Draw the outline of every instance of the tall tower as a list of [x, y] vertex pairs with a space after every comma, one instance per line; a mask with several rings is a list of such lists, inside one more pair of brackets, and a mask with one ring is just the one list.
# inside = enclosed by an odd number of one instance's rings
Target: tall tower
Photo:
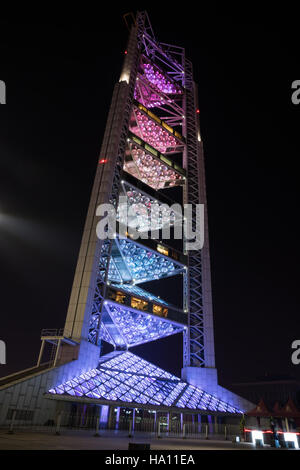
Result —
[[[0, 403], [5, 403], [0, 413], [0, 421], [4, 419], [7, 408], [15, 406], [12, 389], [22, 383], [27, 391], [43, 376], [33, 401], [28, 399], [28, 407], [37, 407], [48, 411], [58, 399], [67, 403], [78, 401], [102, 405], [127, 406], [201, 411], [215, 413], [237, 413], [248, 408], [248, 403], [218, 385], [215, 363], [204, 162], [197, 103], [197, 88], [193, 78], [192, 64], [185, 56], [185, 50], [180, 47], [158, 42], [154, 34], [146, 12], [138, 12], [132, 24], [119, 82], [115, 85], [100, 154], [85, 225], [64, 330], [59, 332], [43, 331], [42, 344], [37, 366], [27, 371], [0, 380]], [[182, 380], [132, 353], [131, 348], [175, 334], [183, 336]], [[115, 233], [109, 238], [99, 237], [99, 230], [109, 206], [118, 216]], [[55, 345], [55, 354], [51, 363], [46, 365], [42, 362], [44, 346], [47, 341]], [[128, 226], [122, 236], [119, 229], [123, 227], [120, 209], [123, 201], [127, 201], [129, 208], [127, 215]], [[173, 235], [190, 223], [193, 233], [180, 239]], [[103, 343], [111, 345], [112, 352], [103, 354]], [[187, 215], [182, 210], [185, 204], [192, 210]], [[170, 229], [170, 236], [165, 239], [166, 229]], [[152, 234], [149, 229], [150, 215]], [[164, 286], [167, 279], [168, 292]]]

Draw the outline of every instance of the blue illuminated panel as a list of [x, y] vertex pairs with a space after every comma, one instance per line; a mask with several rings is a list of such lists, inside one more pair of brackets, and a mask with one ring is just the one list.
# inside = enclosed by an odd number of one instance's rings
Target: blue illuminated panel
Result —
[[[105, 302], [105, 311], [103, 314], [102, 319], [105, 329], [101, 334], [102, 339], [111, 343], [111, 341], [107, 339], [106, 331], [108, 330], [111, 338], [113, 339], [114, 344], [121, 345], [125, 344], [128, 348], [172, 335], [181, 332], [184, 328], [184, 326], [175, 325], [161, 317], [145, 313], [139, 312], [129, 308], [124, 308], [113, 303]], [[113, 323], [114, 328], [110, 325]]]
[[[89, 327], [89, 341], [95, 344], [100, 344], [100, 338], [109, 343], [121, 348], [133, 346], [162, 338], [182, 331], [187, 322], [187, 316], [179, 309], [149, 292], [137, 286], [136, 284], [182, 273], [185, 268], [182, 264], [158, 252], [133, 242], [127, 239], [115, 239], [113, 242], [108, 271], [108, 285], [105, 295], [106, 300], [102, 315], [101, 323], [99, 326], [99, 313], [97, 309], [91, 315]], [[99, 266], [99, 279], [104, 278], [108, 263], [109, 255], [108, 244], [104, 244], [102, 248]], [[121, 293], [125, 294], [123, 299]], [[119, 308], [117, 303], [121, 304]]]
[[125, 239], [122, 239], [118, 241], [120, 250], [133, 279], [138, 283], [157, 279], [176, 274], [183, 271], [183, 267], [168, 259], [142, 247]]

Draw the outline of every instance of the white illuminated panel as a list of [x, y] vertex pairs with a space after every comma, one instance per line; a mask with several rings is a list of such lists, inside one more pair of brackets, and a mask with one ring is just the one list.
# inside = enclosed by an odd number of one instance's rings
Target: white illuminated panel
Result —
[[263, 432], [262, 431], [254, 430], [251, 432], [252, 436], [252, 441], [254, 445], [256, 444], [256, 440], [261, 440], [264, 446]]
[[299, 449], [299, 447], [297, 435], [296, 433], [286, 432], [284, 432], [284, 438], [286, 442], [294, 442], [295, 449]]

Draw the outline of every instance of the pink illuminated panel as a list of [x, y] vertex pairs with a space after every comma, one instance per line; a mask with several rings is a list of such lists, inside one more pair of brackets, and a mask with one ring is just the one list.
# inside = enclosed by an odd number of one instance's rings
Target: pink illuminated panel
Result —
[[135, 114], [136, 121], [135, 125], [131, 126], [130, 130], [135, 134], [140, 137], [146, 142], [162, 153], [173, 150], [178, 146], [176, 139], [158, 124], [148, 117], [148, 116], [137, 110], [133, 113]]
[[183, 177], [179, 174], [150, 155], [138, 147], [132, 146], [131, 153], [132, 161], [125, 161], [124, 166], [124, 170], [142, 181], [154, 189], [161, 189], [168, 186], [168, 187], [177, 185], [183, 183]]

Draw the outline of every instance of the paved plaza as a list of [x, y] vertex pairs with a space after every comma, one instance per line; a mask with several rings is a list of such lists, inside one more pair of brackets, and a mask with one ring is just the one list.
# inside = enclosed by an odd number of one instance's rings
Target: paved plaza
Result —
[[243, 443], [238, 444], [223, 440], [217, 440], [170, 438], [163, 438], [159, 439], [155, 437], [152, 438], [146, 435], [138, 434], [131, 438], [124, 434], [122, 435], [111, 432], [103, 432], [100, 437], [95, 437], [92, 432], [84, 431], [72, 431], [68, 430], [57, 436], [53, 433], [45, 433], [16, 431], [14, 434], [9, 434], [5, 429], [0, 432], [0, 450], [85, 450], [127, 450], [129, 442], [151, 443], [151, 450], [254, 450], [253, 444]]

